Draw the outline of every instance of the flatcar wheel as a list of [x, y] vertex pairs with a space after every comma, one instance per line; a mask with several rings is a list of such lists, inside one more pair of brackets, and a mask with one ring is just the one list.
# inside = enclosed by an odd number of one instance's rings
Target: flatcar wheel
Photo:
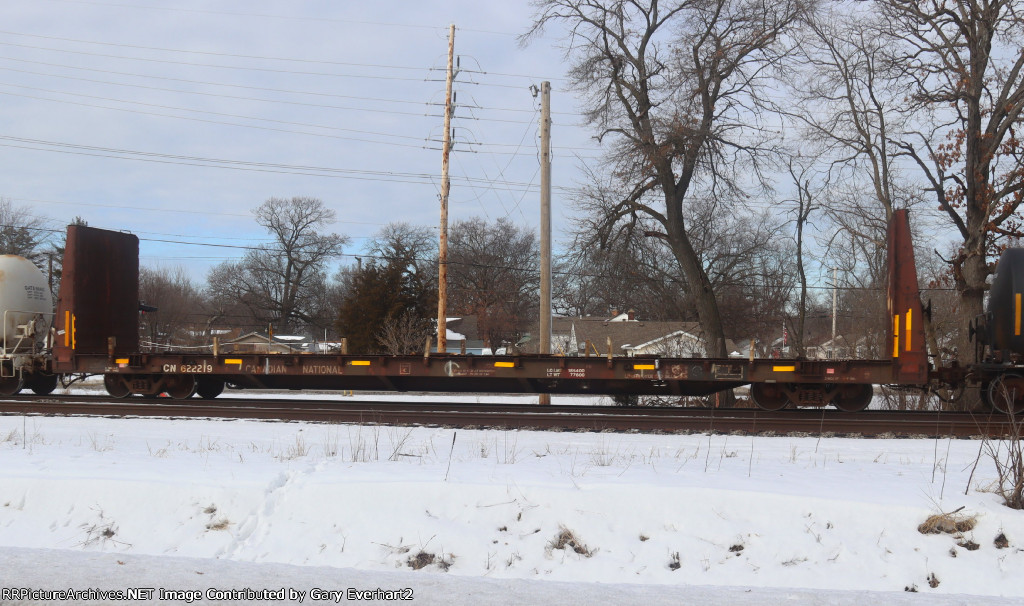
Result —
[[789, 396], [780, 384], [774, 383], [753, 383], [750, 387], [750, 396], [756, 406], [764, 410], [771, 411], [775, 411], [783, 409], [790, 403]]
[[35, 374], [30, 376], [26, 386], [37, 395], [48, 395], [54, 391], [58, 383], [58, 375], [54, 374]]
[[988, 389], [984, 392], [990, 405], [996, 410], [1008, 414], [1015, 414], [1024, 412], [1024, 377], [1014, 374], [1004, 374], [989, 384]]
[[832, 403], [838, 409], [845, 412], [859, 412], [865, 410], [870, 404], [874, 394], [872, 384], [844, 384], [837, 387]]
[[14, 376], [8, 377], [0, 377], [0, 395], [7, 396], [14, 395], [20, 392], [23, 387], [23, 382], [20, 374], [15, 374]]
[[165, 391], [171, 398], [178, 399], [187, 399], [192, 397], [196, 391], [196, 381], [194, 376], [190, 375], [178, 375], [168, 379], [165, 385]]
[[221, 379], [210, 377], [197, 377], [196, 382], [196, 392], [202, 399], [214, 399], [222, 393], [225, 387], [225, 382]]
[[113, 374], [106, 374], [104, 377], [104, 386], [108, 394], [115, 398], [127, 398], [130, 394], [130, 390], [125, 380], [122, 376]]

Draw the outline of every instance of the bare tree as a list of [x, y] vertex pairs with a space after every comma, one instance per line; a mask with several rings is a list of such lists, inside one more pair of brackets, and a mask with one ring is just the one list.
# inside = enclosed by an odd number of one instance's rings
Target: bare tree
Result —
[[203, 308], [202, 296], [199, 290], [192, 282], [184, 268], [179, 266], [172, 269], [164, 268], [155, 269], [144, 267], [140, 267], [139, 284], [139, 292], [140, 302], [157, 309], [143, 313], [140, 326], [142, 341], [148, 341], [151, 347], [189, 346], [209, 343], [208, 327], [204, 325], [201, 319], [201, 312]]
[[47, 228], [45, 219], [34, 214], [30, 208], [22, 206], [17, 206], [9, 199], [0, 197], [0, 254], [9, 254], [22, 256], [32, 261], [38, 266], [43, 267], [46, 253], [43, 249], [49, 241], [53, 231]]
[[378, 341], [385, 352], [391, 355], [405, 355], [422, 353], [428, 337], [435, 333], [431, 324], [418, 317], [413, 310], [406, 310], [398, 315], [385, 318], [377, 334]]
[[[875, 356], [881, 355], [887, 315], [885, 295], [887, 227], [894, 209], [909, 207], [920, 200], [899, 173], [899, 147], [893, 143], [907, 120], [900, 112], [901, 87], [888, 57], [885, 38], [879, 33], [884, 24], [874, 5], [859, 6], [846, 4], [819, 11], [808, 20], [807, 35], [800, 39], [799, 68], [788, 80], [791, 92], [799, 101], [784, 112], [801, 126], [802, 142], [828, 185], [815, 198], [831, 228], [824, 236], [824, 260], [828, 266], [842, 271], [842, 284], [851, 289], [843, 296], [858, 298], [858, 311], [865, 316], [842, 333], [851, 341], [869, 343], [862, 351]], [[802, 197], [810, 194], [805, 184], [796, 183]]]
[[[569, 75], [575, 87], [585, 95], [587, 121], [613, 146], [612, 169], [630, 188], [629, 193], [607, 211], [605, 231], [635, 226], [642, 216], [653, 220], [660, 228], [659, 234], [680, 267], [708, 341], [709, 355], [727, 356], [722, 319], [711, 280], [693, 240], [695, 234], [686, 221], [685, 209], [698, 193], [718, 199], [738, 190], [752, 174], [756, 177], [768, 138], [756, 128], [763, 103], [760, 93], [769, 69], [785, 55], [785, 34], [792, 29], [810, 1], [712, 0], [638, 1], [538, 0], [535, 23], [524, 41], [556, 22], [566, 25], [569, 32], [567, 54], [573, 65]], [[751, 169], [740, 178], [740, 167]]]
[[368, 255], [383, 261], [400, 260], [407, 265], [407, 270], [415, 274], [422, 280], [429, 280], [432, 274], [436, 276], [437, 271], [438, 241], [435, 233], [431, 228], [413, 225], [406, 222], [393, 222], [384, 226], [367, 244]]
[[[698, 319], [694, 294], [674, 257], [667, 251], [657, 223], [648, 217], [638, 217], [631, 230], [602, 233], [602, 226], [612, 199], [618, 194], [614, 182], [602, 184], [596, 176], [577, 198], [576, 235], [566, 260], [571, 275], [559, 294], [563, 301], [587, 301], [594, 315], [607, 314], [610, 309], [635, 310], [646, 319], [694, 321]], [[781, 233], [783, 217], [776, 215], [774, 206], [760, 212], [736, 213], [712, 197], [699, 197], [690, 201], [684, 211], [693, 246], [713, 288], [728, 338], [767, 340], [780, 334], [793, 285], [792, 242]]]
[[[802, 38], [799, 71], [788, 81], [799, 102], [792, 105], [797, 109], [784, 112], [803, 126], [804, 139], [816, 147], [814, 155], [825, 158], [831, 182], [854, 180], [867, 182], [870, 193], [862, 198], [873, 203], [871, 215], [880, 217], [884, 255], [884, 228], [894, 209], [907, 206], [909, 195], [898, 187], [896, 155], [900, 152], [891, 140], [900, 130], [904, 121], [899, 113], [899, 90], [894, 90], [892, 66], [886, 60], [886, 42], [879, 32], [882, 24], [874, 10], [846, 6], [817, 12], [808, 22], [808, 35]], [[849, 199], [834, 206], [833, 212], [861, 213], [862, 208], [849, 209]]]
[[316, 198], [294, 197], [290, 199], [270, 198], [254, 211], [257, 223], [264, 227], [273, 238], [273, 243], [251, 248], [240, 262], [225, 262], [211, 270], [208, 280], [212, 300], [219, 303], [218, 314], [242, 307], [257, 326], [270, 324], [292, 329], [310, 326], [321, 329], [329, 326], [319, 305], [324, 299], [321, 295], [327, 291], [327, 262], [340, 254], [347, 237], [332, 233], [320, 233], [322, 229], [335, 221], [335, 213]]
[[476, 315], [478, 329], [482, 338], [492, 347], [498, 347], [504, 342], [516, 343], [528, 327], [527, 323], [537, 319], [539, 307], [539, 247], [535, 232], [518, 226], [503, 217], [492, 223], [477, 218], [454, 223], [449, 230], [449, 309], [453, 314]]
[[796, 189], [796, 202], [795, 233], [794, 241], [796, 249], [795, 264], [799, 279], [799, 298], [796, 304], [795, 320], [788, 321], [792, 343], [792, 349], [797, 357], [803, 357], [805, 353], [807, 334], [808, 292], [808, 282], [806, 272], [807, 258], [804, 233], [810, 221], [811, 214], [817, 210], [816, 198], [820, 190], [812, 168], [798, 157], [791, 157], [788, 162], [787, 171]]
[[962, 239], [962, 245], [950, 261], [956, 289], [960, 292], [960, 361], [974, 362], [974, 353], [967, 341], [967, 325], [983, 312], [983, 297], [992, 267], [988, 260], [1003, 244], [1004, 238], [1023, 234], [1018, 210], [1024, 198], [1024, 142], [1016, 136], [1024, 108], [1024, 3], [1019, 0], [882, 0], [877, 3], [885, 19], [886, 46], [893, 66], [901, 70], [899, 76], [908, 88], [908, 107], [921, 128], [899, 140], [900, 149], [917, 165], [940, 210]]
[[594, 180], [580, 192], [575, 204], [577, 212], [573, 221], [573, 239], [566, 247], [567, 253], [561, 258], [556, 273], [554, 305], [559, 313], [576, 316], [602, 316], [632, 309], [645, 318], [655, 320], [682, 320], [691, 321], [696, 319], [677, 263], [667, 254], [660, 239], [643, 237], [643, 232], [657, 229], [651, 220], [640, 219], [632, 235], [620, 232], [613, 237], [604, 237], [601, 228], [610, 200], [614, 199], [616, 192], [605, 189]]

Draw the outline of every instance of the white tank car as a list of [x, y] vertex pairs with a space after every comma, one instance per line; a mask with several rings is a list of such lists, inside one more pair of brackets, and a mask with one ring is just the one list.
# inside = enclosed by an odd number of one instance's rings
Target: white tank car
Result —
[[0, 255], [0, 332], [0, 345], [6, 355], [37, 350], [48, 334], [53, 315], [53, 302], [46, 276], [30, 261], [18, 255]]

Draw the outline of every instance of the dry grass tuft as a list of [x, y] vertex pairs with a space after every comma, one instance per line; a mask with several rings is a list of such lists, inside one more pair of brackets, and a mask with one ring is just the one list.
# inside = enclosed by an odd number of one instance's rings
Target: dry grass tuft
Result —
[[560, 550], [571, 549], [576, 553], [585, 557], [592, 557], [596, 551], [589, 548], [570, 530], [563, 526], [560, 526], [560, 531], [548, 545], [549, 550], [559, 549]]
[[407, 561], [408, 566], [414, 570], [419, 570], [433, 564], [436, 558], [435, 554], [421, 551], [414, 556], [408, 558]]
[[969, 516], [959, 513], [962, 508], [953, 512], [936, 514], [929, 517], [925, 522], [918, 526], [918, 531], [923, 534], [954, 534], [968, 532], [975, 528], [977, 521], [976, 516]]
[[428, 566], [435, 565], [443, 572], [447, 572], [454, 562], [454, 555], [450, 554], [448, 558], [443, 557], [439, 557], [432, 553], [421, 550], [415, 555], [408, 558], [406, 564], [414, 570], [420, 570]]
[[226, 518], [222, 518], [215, 521], [212, 521], [206, 525], [206, 529], [209, 530], [220, 531], [225, 530], [231, 525], [230, 521]]
[[1000, 532], [994, 540], [994, 544], [997, 549], [1004, 549], [1009, 547], [1009, 541], [1004, 533]]

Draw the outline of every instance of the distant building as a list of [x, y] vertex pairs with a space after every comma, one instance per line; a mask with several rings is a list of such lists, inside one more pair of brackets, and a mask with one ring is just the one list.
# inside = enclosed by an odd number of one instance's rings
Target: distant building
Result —
[[[456, 317], [446, 319], [446, 338], [447, 344], [446, 353], [473, 355], [492, 355], [492, 349], [486, 345], [484, 341], [478, 338], [472, 338], [468, 335], [476, 336], [477, 328], [476, 316]], [[437, 342], [433, 342], [431, 351], [437, 353]]]
[[867, 358], [871, 357], [868, 351], [867, 340], [864, 336], [855, 340], [849, 339], [843, 335], [837, 335], [834, 340], [829, 339], [815, 346], [808, 346], [805, 351], [805, 356], [810, 359], [840, 359]]
[[221, 351], [235, 353], [269, 353], [284, 354], [309, 352], [315, 349], [313, 340], [305, 336], [291, 335], [270, 335], [260, 332], [250, 332], [233, 340], [221, 343]]
[[[610, 341], [613, 355], [620, 356], [655, 355], [666, 357], [699, 357], [705, 355], [706, 345], [699, 324], [695, 322], [669, 321], [651, 321], [637, 320], [634, 313], [615, 314], [610, 318], [580, 317], [556, 317], [552, 319], [552, 353], [574, 356], [587, 354], [588, 343], [590, 355], [607, 355]], [[529, 351], [536, 351], [538, 346], [534, 343]]]

